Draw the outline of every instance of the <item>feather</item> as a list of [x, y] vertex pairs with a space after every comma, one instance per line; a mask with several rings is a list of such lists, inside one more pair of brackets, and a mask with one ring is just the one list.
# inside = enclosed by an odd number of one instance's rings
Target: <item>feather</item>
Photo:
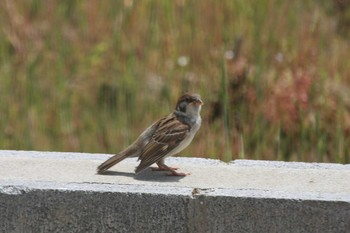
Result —
[[189, 125], [183, 123], [177, 119], [175, 114], [172, 114], [162, 119], [161, 119], [156, 130], [149, 143], [145, 146], [140, 155], [139, 160], [141, 160], [139, 165], [134, 172], [138, 173], [151, 165], [156, 162], [157, 162], [165, 157], [183, 141], [188, 135], [191, 129]]

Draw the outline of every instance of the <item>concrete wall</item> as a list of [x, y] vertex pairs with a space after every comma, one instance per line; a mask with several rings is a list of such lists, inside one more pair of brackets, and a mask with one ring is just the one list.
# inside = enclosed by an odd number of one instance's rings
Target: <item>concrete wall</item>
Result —
[[337, 164], [295, 163], [240, 160], [229, 163], [211, 160], [188, 158], [169, 158], [168, 165], [179, 166], [182, 171], [193, 173], [185, 178], [166, 176], [164, 172], [153, 172], [149, 170], [135, 176], [133, 170], [137, 163], [135, 159], [126, 160], [111, 169], [107, 175], [96, 175], [95, 168], [111, 155], [93, 154], [33, 152], [23, 151], [0, 151], [0, 232], [350, 232], [350, 166]]

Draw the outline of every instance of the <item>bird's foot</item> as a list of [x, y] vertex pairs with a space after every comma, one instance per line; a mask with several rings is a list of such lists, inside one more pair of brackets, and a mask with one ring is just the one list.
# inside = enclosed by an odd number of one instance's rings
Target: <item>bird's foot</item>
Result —
[[172, 167], [152, 167], [152, 169], [151, 167], [152, 171], [174, 171], [179, 169], [180, 168]]
[[191, 174], [189, 173], [180, 173], [175, 171], [179, 169], [179, 168], [174, 167], [170, 167], [166, 165], [163, 163], [157, 163], [158, 167], [159, 168], [152, 168], [152, 171], [168, 171], [172, 172], [166, 175], [171, 176], [186, 176]]

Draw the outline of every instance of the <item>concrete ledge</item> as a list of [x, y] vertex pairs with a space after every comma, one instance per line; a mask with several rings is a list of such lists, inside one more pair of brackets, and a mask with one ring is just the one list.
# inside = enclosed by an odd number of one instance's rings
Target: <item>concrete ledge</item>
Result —
[[154, 172], [147, 170], [136, 177], [133, 171], [137, 163], [135, 159], [128, 159], [117, 165], [106, 175], [96, 175], [95, 167], [111, 155], [99, 154], [66, 153], [23, 151], [0, 151], [0, 232], [7, 232], [349, 232], [350, 226], [350, 165], [310, 163], [294, 163], [262, 161], [237, 160], [231, 163], [224, 163], [219, 161], [194, 158], [168, 158], [168, 164], [181, 167], [181, 171], [191, 172], [193, 174], [183, 178], [165, 176], [163, 172]]

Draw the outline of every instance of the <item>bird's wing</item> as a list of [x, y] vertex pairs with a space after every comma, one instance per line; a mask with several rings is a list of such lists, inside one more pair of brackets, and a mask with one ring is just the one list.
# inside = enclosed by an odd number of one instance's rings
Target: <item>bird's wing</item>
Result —
[[139, 158], [141, 161], [139, 165], [136, 169], [136, 173], [146, 168], [165, 157], [168, 153], [179, 145], [188, 135], [190, 131], [190, 126], [179, 121], [174, 114], [170, 114], [170, 115], [162, 119], [158, 122], [156, 130], [148, 144], [143, 149]]

